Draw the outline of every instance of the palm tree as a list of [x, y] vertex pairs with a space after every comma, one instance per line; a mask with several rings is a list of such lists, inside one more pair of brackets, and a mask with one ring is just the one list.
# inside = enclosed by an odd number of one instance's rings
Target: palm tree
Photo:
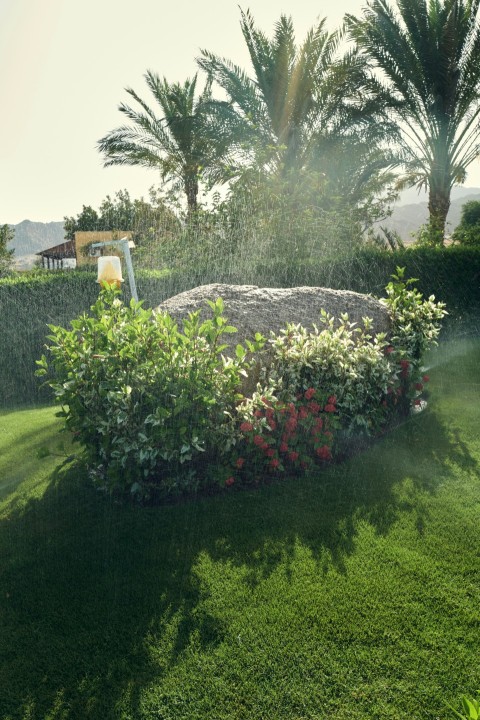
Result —
[[273, 39], [269, 39], [264, 33], [256, 28], [251, 13], [241, 10], [241, 28], [249, 53], [253, 70], [253, 79], [238, 66], [207, 51], [198, 60], [199, 65], [227, 93], [228, 101], [222, 103], [226, 123], [231, 125], [234, 120], [238, 147], [245, 147], [247, 154], [253, 147], [256, 159], [266, 168], [287, 170], [302, 165], [309, 150], [309, 143], [320, 121], [328, 122], [338, 111], [348, 93], [338, 80], [340, 73], [344, 82], [349, 77], [345, 63], [335, 63], [334, 58], [339, 39], [337, 33], [327, 33], [324, 19], [309, 31], [303, 44], [297, 49], [291, 18], [282, 15], [276, 24]]
[[199, 180], [211, 176], [218, 180], [220, 163], [228, 154], [228, 141], [220, 123], [216, 121], [215, 113], [208, 110], [211, 99], [211, 83], [207, 81], [207, 85], [196, 99], [197, 75], [181, 84], [169, 82], [148, 70], [145, 75], [146, 82], [161, 110], [160, 118], [130, 87], [125, 90], [141, 108], [137, 110], [124, 103], [120, 103], [119, 110], [132, 122], [110, 132], [98, 142], [98, 147], [105, 157], [104, 166], [119, 165], [136, 165], [160, 170], [162, 180], [176, 182], [181, 188], [186, 197], [189, 216], [197, 210], [198, 204]]
[[480, 154], [480, 29], [477, 18], [480, 0], [397, 0], [398, 13], [384, 0], [371, 0], [360, 19], [347, 14], [346, 23], [351, 37], [380, 71], [384, 79], [378, 83], [388, 100], [389, 110], [398, 123], [403, 162], [406, 169], [405, 184], [423, 186], [429, 190], [430, 238], [443, 245], [446, 219], [450, 204], [450, 195], [453, 184], [465, 181], [467, 166]]

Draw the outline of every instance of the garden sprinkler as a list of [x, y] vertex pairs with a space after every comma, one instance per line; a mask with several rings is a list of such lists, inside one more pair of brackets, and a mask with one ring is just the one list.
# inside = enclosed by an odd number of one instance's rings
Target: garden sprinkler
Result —
[[[118, 256], [102, 256], [98, 258], [98, 275], [97, 282], [102, 283], [114, 284], [119, 288], [123, 280], [120, 259]], [[135, 247], [134, 242], [125, 237], [119, 240], [104, 241], [91, 244], [91, 248], [110, 246], [119, 246], [124, 255], [127, 269], [131, 294], [135, 301], [138, 301], [138, 297], [131, 258], [130, 249]]]

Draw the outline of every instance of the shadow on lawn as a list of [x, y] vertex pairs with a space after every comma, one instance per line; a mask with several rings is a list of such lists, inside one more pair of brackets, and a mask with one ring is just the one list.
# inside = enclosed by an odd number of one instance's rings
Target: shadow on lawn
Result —
[[[280, 563], [292, 566], [298, 542], [308, 548], [322, 573], [331, 567], [345, 573], [345, 558], [354, 551], [358, 522], [367, 521], [379, 534], [386, 534], [402, 512], [414, 512], [419, 534], [429, 522], [421, 497], [434, 492], [451, 473], [452, 464], [469, 473], [479, 468], [455, 429], [447, 429], [432, 411], [413, 418], [363, 454], [309, 478], [281, 481], [254, 491], [241, 491], [155, 508], [126, 507], [97, 494], [86, 482], [83, 468], [66, 464], [56, 472], [44, 496], [12, 511], [0, 526], [0, 546], [2, 561], [0, 611], [4, 619], [0, 642], [2, 665], [0, 669], [0, 716], [65, 719], [114, 718], [139, 716], [140, 691], [173, 666], [194, 637], [203, 647], [213, 649], [226, 635], [221, 621], [205, 609], [205, 591], [195, 569], [200, 555], [216, 563], [245, 568], [244, 581], [251, 589], [274, 572]], [[150, 652], [148, 636], [161, 637], [169, 632], [174, 634], [161, 657]], [[398, 488], [408, 479], [409, 492], [398, 494]]]

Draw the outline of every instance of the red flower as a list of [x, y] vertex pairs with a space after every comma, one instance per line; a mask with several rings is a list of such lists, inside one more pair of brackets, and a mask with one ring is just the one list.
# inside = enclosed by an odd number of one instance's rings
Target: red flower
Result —
[[280, 464], [278, 459], [275, 458], [271, 460], [269, 464], [273, 469], [277, 469], [279, 465]]
[[259, 435], [255, 435], [253, 438], [253, 443], [258, 446], [259, 446], [263, 445], [264, 441], [262, 436]]
[[258, 418], [262, 418], [263, 416], [262, 410], [258, 409], [254, 411], [254, 416]]
[[311, 398], [315, 395], [315, 391], [316, 392], [314, 388], [310, 388], [305, 391], [304, 395], [307, 400], [311, 400]]
[[267, 457], [273, 458], [275, 454], [275, 450], [272, 448], [268, 448], [268, 446], [265, 452], [265, 453]]
[[399, 363], [403, 370], [408, 368], [410, 364], [408, 360], [404, 359], [400, 360], [400, 363]]
[[279, 448], [280, 452], [288, 452], [288, 446], [286, 442], [282, 442]]
[[327, 398], [329, 399], [327, 400], [328, 404], [336, 405], [337, 403], [337, 399], [335, 395], [333, 395]]
[[245, 462], [245, 459], [241, 457], [239, 457], [236, 461], [236, 467], [240, 469], [242, 468]]
[[292, 432], [296, 429], [297, 425], [297, 421], [295, 417], [290, 417], [285, 426], [285, 427], [288, 432]]
[[308, 415], [308, 413], [305, 407], [301, 407], [298, 414], [298, 418], [301, 420], [305, 419]]
[[311, 402], [310, 402], [308, 406], [311, 411], [313, 414], [317, 414], [320, 410], [321, 408], [319, 404], [313, 401]]
[[293, 451], [289, 453], [288, 458], [293, 462], [295, 462], [298, 458], [300, 453]]
[[240, 426], [240, 430], [243, 432], [248, 432], [252, 430], [253, 430], [253, 426], [250, 422], [244, 421]]
[[325, 405], [324, 410], [326, 413], [336, 412], [336, 409], [334, 405], [329, 403], [330, 404]]
[[430, 378], [428, 375], [424, 375], [422, 379], [424, 383], [425, 383], [429, 382]]
[[386, 347], [384, 351], [387, 355], [392, 353], [394, 350], [393, 346], [390, 345]]
[[420, 391], [424, 390], [423, 389], [423, 384], [421, 383], [415, 383], [415, 390]]
[[316, 452], [317, 456], [324, 460], [326, 460], [331, 459], [331, 455], [329, 447], [326, 445], [316, 448]]
[[269, 418], [267, 421], [268, 424], [272, 431], [273, 431], [276, 429], [277, 425], [276, 421], [272, 419]]
[[225, 486], [229, 487], [234, 484], [235, 480], [234, 477], [230, 476], [225, 481]]

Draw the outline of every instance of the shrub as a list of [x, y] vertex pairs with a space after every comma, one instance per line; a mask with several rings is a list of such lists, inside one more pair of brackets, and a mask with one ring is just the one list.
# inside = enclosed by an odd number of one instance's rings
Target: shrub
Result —
[[462, 207], [461, 220], [452, 235], [452, 239], [462, 245], [480, 247], [480, 201], [471, 200], [465, 203]]
[[[68, 428], [85, 448], [94, 481], [103, 489], [128, 491], [140, 497], [190, 490], [219, 476], [215, 468], [231, 467], [227, 485], [235, 482], [232, 466], [240, 480], [257, 480], [261, 474], [310, 469], [315, 461], [328, 461], [339, 448], [335, 446], [339, 428], [347, 437], [376, 434], [396, 415], [420, 403], [427, 376], [421, 377], [421, 355], [437, 337], [444, 307], [412, 289], [398, 268], [384, 300], [392, 316], [392, 338], [370, 334], [370, 321], [366, 318], [362, 328], [355, 327], [344, 314], [338, 323], [324, 311], [321, 316], [323, 330], [309, 331], [299, 325], [289, 325], [277, 336], [272, 334], [267, 355], [253, 356], [265, 343], [257, 332], [254, 342], [246, 341], [247, 349], [237, 344], [233, 359], [224, 357], [221, 335], [237, 331], [224, 319], [222, 299], [208, 303], [214, 317], [201, 323], [199, 310], [183, 321], [183, 332], [168, 314], [155, 314], [133, 300], [127, 306], [119, 299], [117, 290], [104, 288], [89, 317], [85, 314], [71, 323], [71, 330], [51, 325], [49, 360], [43, 355], [36, 374], [47, 377]], [[251, 398], [240, 395], [241, 379], [261, 363], [260, 382]]]
[[322, 311], [321, 320], [324, 329], [315, 328], [313, 333], [298, 325], [291, 325], [270, 340], [273, 350], [273, 360], [269, 373], [270, 380], [287, 393], [303, 392], [310, 387], [317, 388], [322, 392], [335, 396], [343, 427], [349, 435], [362, 431], [370, 434], [381, 426], [385, 419], [384, 401], [395, 372], [389, 357], [384, 352], [387, 342], [383, 334], [373, 337], [368, 333], [369, 325], [367, 320], [363, 329], [356, 327], [348, 321], [348, 315], [342, 316], [337, 327], [334, 318]]
[[241, 481], [250, 480], [256, 482], [267, 474], [276, 474], [285, 470], [294, 471], [310, 470], [316, 462], [324, 462], [332, 459], [332, 448], [334, 437], [334, 432], [338, 426], [336, 399], [312, 387], [288, 400], [275, 397], [271, 387], [260, 389], [249, 398], [245, 398], [236, 408], [236, 421], [237, 437], [231, 445], [235, 445], [235, 455], [230, 475], [225, 482], [227, 486], [232, 485], [237, 478]]
[[175, 492], [186, 488], [194, 489], [201, 480], [202, 455], [209, 457], [228, 449], [225, 428], [233, 410], [242, 376], [248, 366], [245, 350], [239, 345], [235, 359], [226, 359], [222, 354], [221, 335], [235, 331], [222, 316], [223, 304], [220, 299], [211, 304], [213, 318], [201, 323], [199, 312], [193, 313], [184, 321], [182, 333], [168, 314], [154, 314], [133, 300], [126, 306], [118, 297], [118, 291], [105, 288], [92, 308], [91, 316], [84, 315], [71, 323], [71, 330], [50, 326], [49, 360], [43, 355], [37, 375], [54, 374], [48, 381], [62, 410], [59, 414], [65, 418], [67, 427], [84, 447], [96, 482], [106, 489], [131, 492], [145, 498], [155, 492]]

